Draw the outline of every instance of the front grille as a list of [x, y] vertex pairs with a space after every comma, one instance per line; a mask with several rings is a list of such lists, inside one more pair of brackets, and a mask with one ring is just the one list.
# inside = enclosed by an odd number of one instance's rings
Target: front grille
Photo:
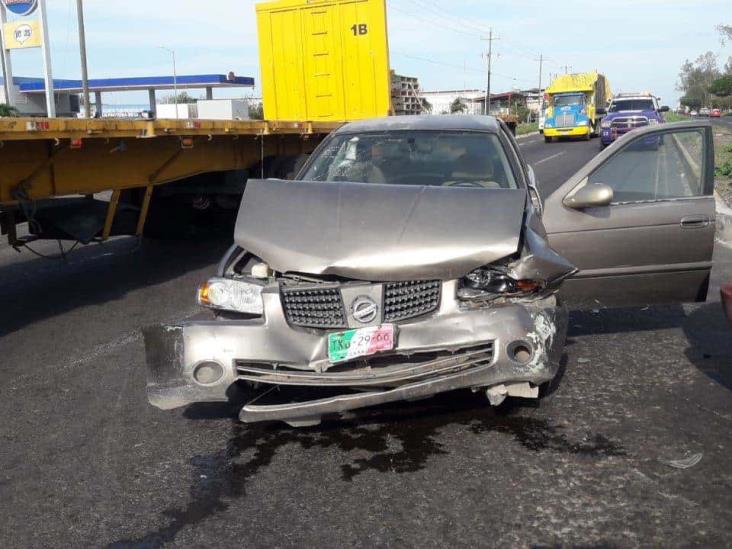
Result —
[[384, 321], [393, 322], [416, 317], [432, 312], [437, 309], [440, 300], [441, 288], [441, 281], [406, 281], [388, 283], [384, 285]]
[[347, 326], [344, 308], [339, 287], [325, 287], [300, 289], [280, 287], [281, 299], [285, 314], [290, 324], [304, 327], [321, 328], [343, 328]]
[[[292, 287], [281, 285], [280, 289], [282, 305], [288, 322], [295, 326], [315, 328], [348, 328], [348, 323], [340, 290], [340, 286]], [[439, 305], [441, 293], [441, 281], [415, 281], [390, 282], [383, 285], [383, 310], [381, 318], [383, 322], [396, 322], [421, 316], [435, 311]]]
[[556, 127], [560, 128], [569, 127], [574, 127], [575, 123], [575, 116], [572, 114], [560, 114], [556, 116]]
[[617, 118], [612, 121], [611, 127], [618, 130], [626, 130], [649, 125], [648, 117], [624, 117], [622, 118]]

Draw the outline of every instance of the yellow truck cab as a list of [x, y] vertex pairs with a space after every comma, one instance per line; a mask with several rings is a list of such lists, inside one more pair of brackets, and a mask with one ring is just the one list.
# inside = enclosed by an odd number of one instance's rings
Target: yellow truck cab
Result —
[[559, 137], [582, 137], [587, 140], [600, 134], [600, 116], [596, 110], [605, 106], [611, 95], [609, 83], [605, 76], [595, 71], [586, 73], [564, 74], [557, 77], [546, 90], [547, 106], [544, 128], [545, 142], [549, 143]]

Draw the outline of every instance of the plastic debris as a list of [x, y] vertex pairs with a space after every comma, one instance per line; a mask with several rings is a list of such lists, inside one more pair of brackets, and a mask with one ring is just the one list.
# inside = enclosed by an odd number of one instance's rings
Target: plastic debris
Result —
[[703, 456], [703, 453], [696, 453], [684, 458], [673, 460], [668, 460], [659, 458], [660, 462], [674, 468], [681, 469], [688, 469], [698, 464], [701, 460]]
[[589, 360], [591, 359], [583, 358], [578, 358], [577, 361], [578, 364], [583, 364], [592, 362]]

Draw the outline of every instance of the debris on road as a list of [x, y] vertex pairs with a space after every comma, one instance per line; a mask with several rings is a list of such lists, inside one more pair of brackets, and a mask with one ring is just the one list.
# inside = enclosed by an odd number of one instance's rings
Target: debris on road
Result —
[[677, 459], [672, 459], [670, 460], [659, 458], [659, 461], [664, 464], [677, 469], [688, 469], [693, 467], [699, 463], [703, 457], [703, 453], [697, 453], [685, 458]]

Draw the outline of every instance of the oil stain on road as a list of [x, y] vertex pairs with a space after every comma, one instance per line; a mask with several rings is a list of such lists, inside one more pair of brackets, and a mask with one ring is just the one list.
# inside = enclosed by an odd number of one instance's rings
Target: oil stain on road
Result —
[[[306, 450], [336, 448], [342, 451], [346, 462], [341, 465], [341, 480], [347, 482], [368, 471], [399, 474], [419, 471], [425, 468], [432, 457], [449, 454], [448, 448], [438, 440], [440, 430], [452, 425], [463, 426], [475, 436], [497, 433], [510, 437], [528, 452], [546, 452], [577, 455], [597, 459], [627, 456], [622, 446], [600, 434], [587, 434], [579, 439], [572, 436], [546, 419], [525, 416], [509, 406], [498, 410], [486, 406], [483, 396], [469, 395], [459, 404], [447, 394], [422, 403], [402, 404], [365, 411], [353, 419], [328, 422], [316, 427], [301, 429], [288, 428], [279, 423], [256, 425], [233, 423], [231, 436], [225, 448], [213, 454], [194, 457], [189, 503], [183, 508], [174, 507], [161, 512], [167, 525], [136, 538], [121, 540], [108, 545], [113, 548], [132, 547], [159, 547], [174, 540], [183, 528], [197, 524], [227, 509], [230, 501], [246, 496], [247, 483], [271, 463], [280, 450], [286, 446], [295, 444]], [[351, 459], [350, 452], [368, 452], [370, 457]]]

